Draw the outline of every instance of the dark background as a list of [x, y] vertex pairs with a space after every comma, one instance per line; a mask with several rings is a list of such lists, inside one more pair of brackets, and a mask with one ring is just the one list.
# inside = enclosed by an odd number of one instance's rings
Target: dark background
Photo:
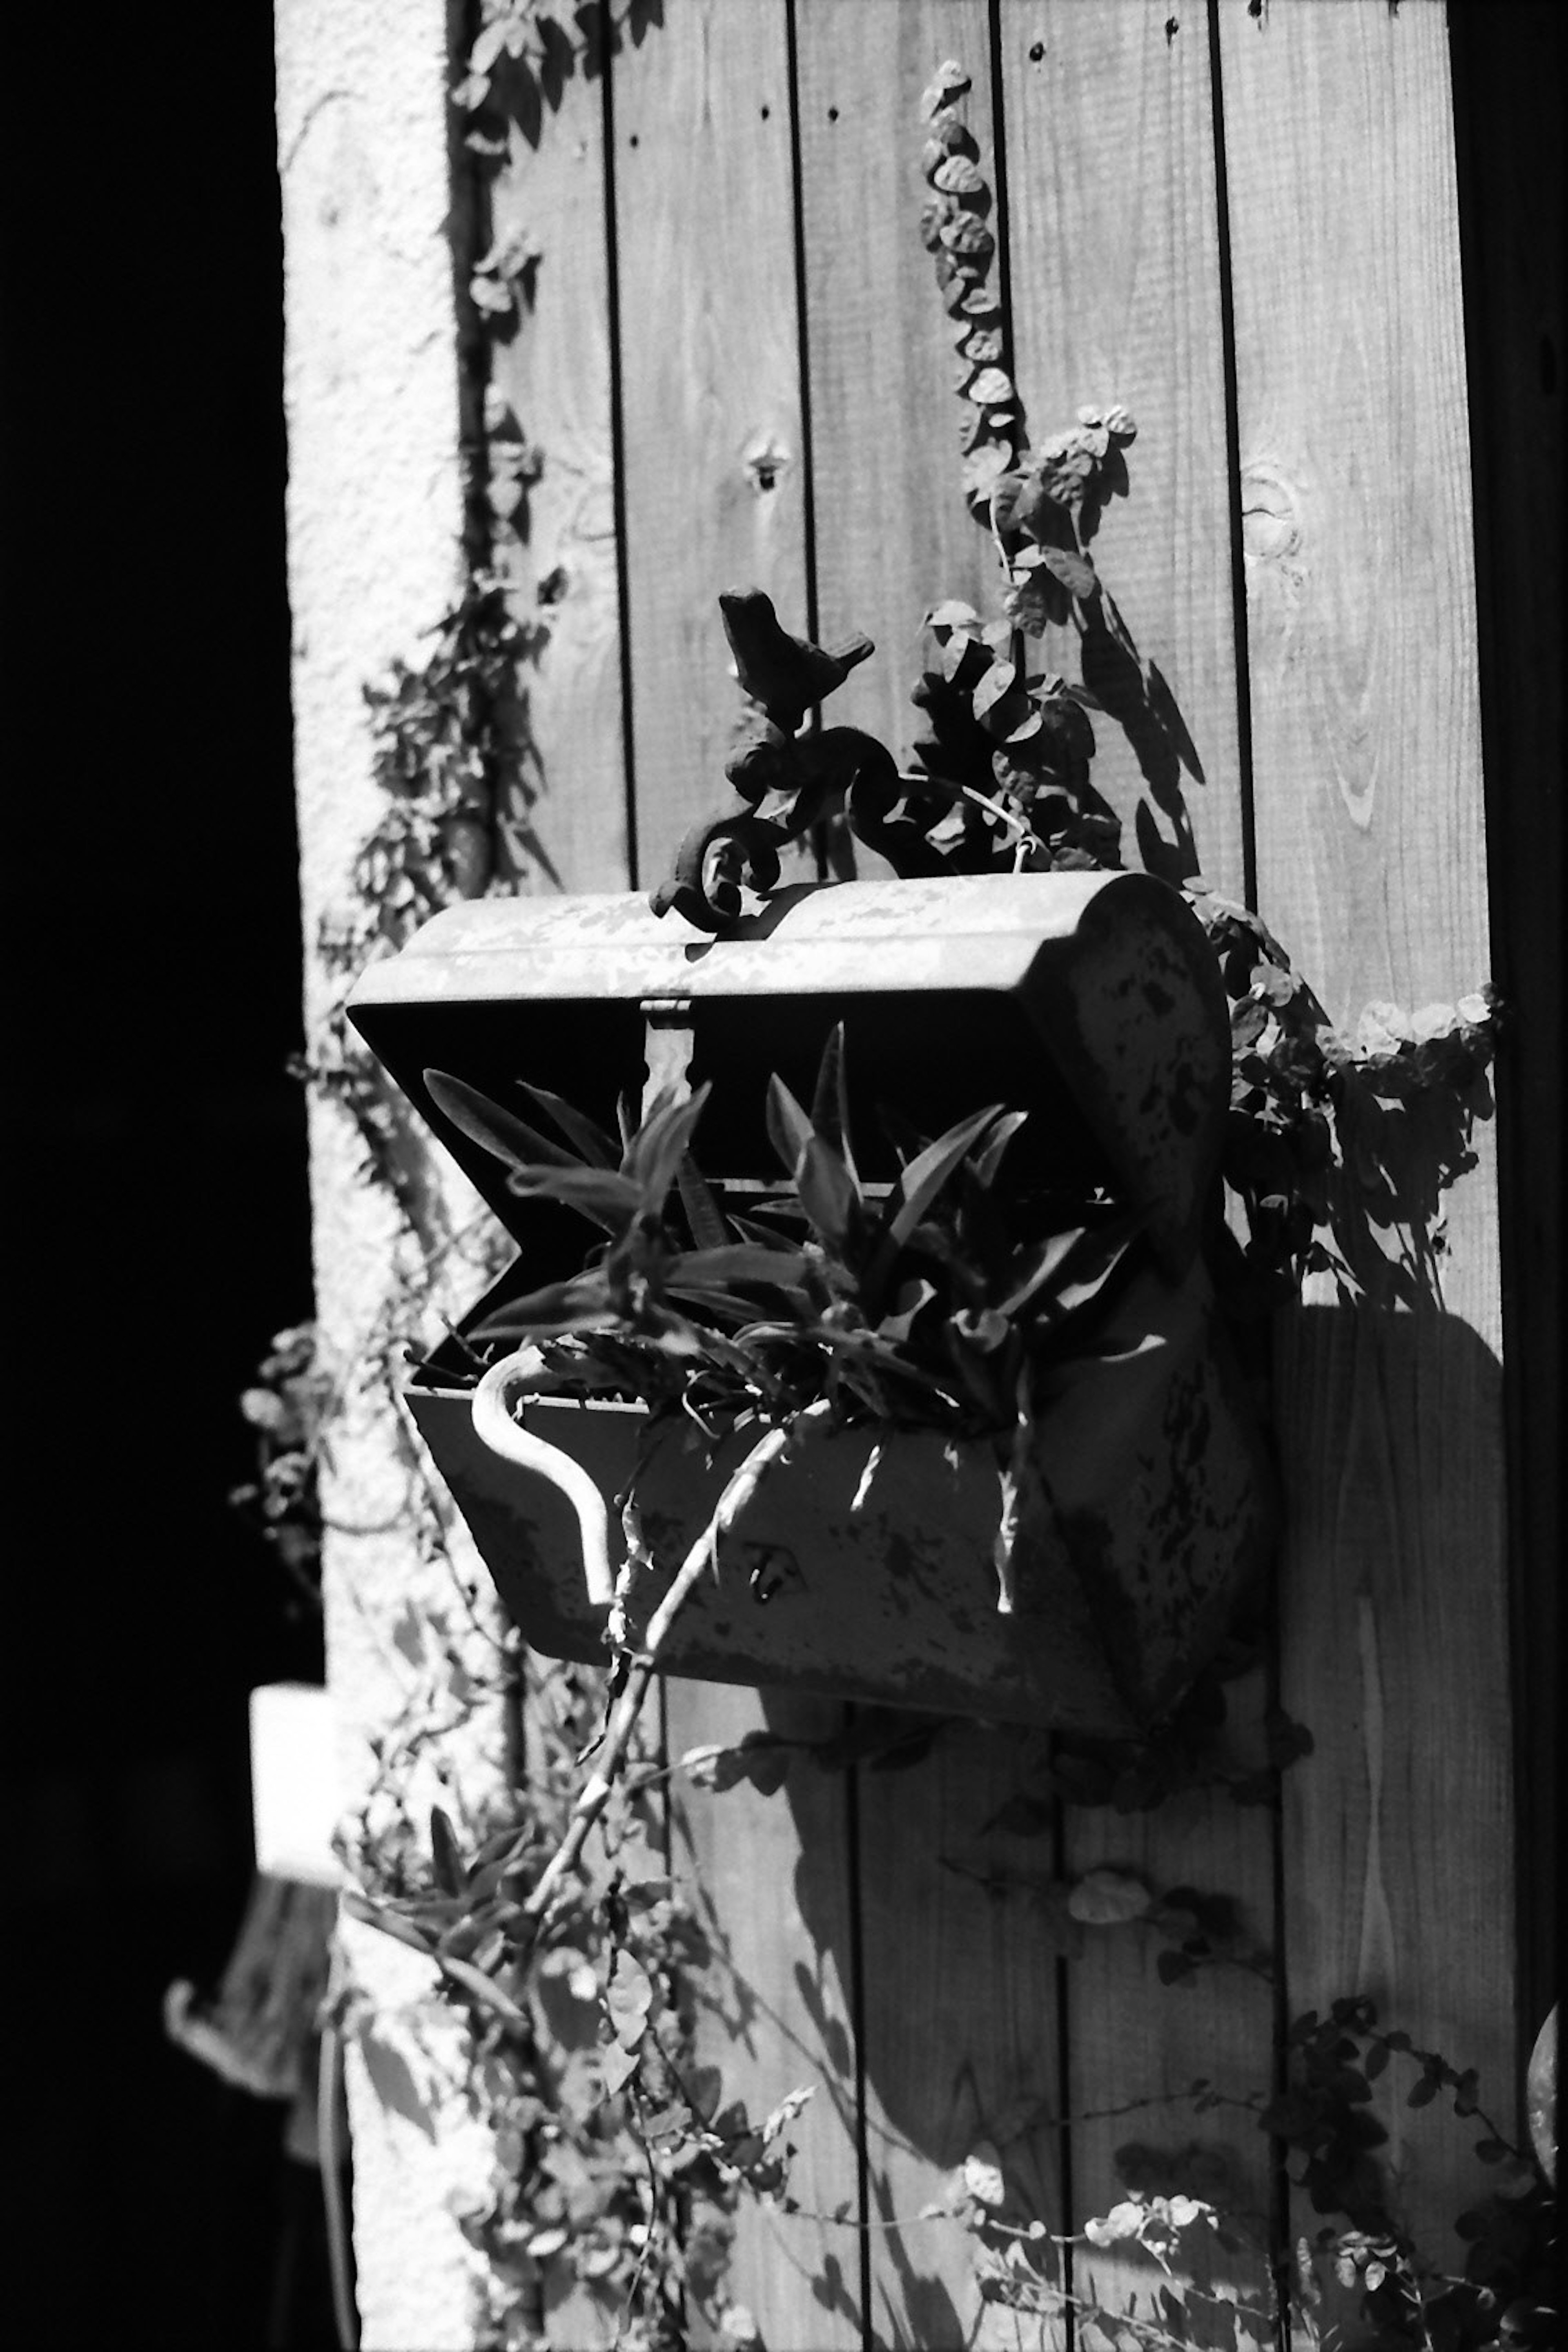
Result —
[[[255, 1465], [237, 1401], [274, 1331], [310, 1313], [303, 1098], [284, 1066], [300, 1043], [300, 964], [284, 562], [281, 273], [269, 8], [247, 5], [202, 27], [185, 13], [129, 9], [66, 19], [29, 10], [8, 29], [5, 71], [4, 762], [7, 812], [5, 1093], [9, 1244], [5, 1692], [0, 1760], [9, 2254], [0, 2307], [12, 2343], [237, 2347], [267, 2342], [283, 2223], [310, 2174], [279, 2158], [282, 2108], [232, 2091], [163, 2039], [160, 2003], [171, 1979], [216, 1979], [233, 1944], [251, 1877], [247, 1694], [259, 1681], [320, 1675], [320, 1634], [288, 1614], [286, 1580], [225, 1496]], [[308, 2263], [290, 2304], [289, 2342], [329, 2341]]]

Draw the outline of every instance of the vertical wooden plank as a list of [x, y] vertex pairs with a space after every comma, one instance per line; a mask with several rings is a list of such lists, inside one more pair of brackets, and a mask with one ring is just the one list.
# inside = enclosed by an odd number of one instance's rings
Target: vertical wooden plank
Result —
[[[920, 672], [922, 613], [945, 596], [998, 610], [1002, 578], [988, 538], [963, 502], [953, 335], [918, 226], [930, 191], [921, 172], [921, 94], [942, 61], [956, 60], [972, 80], [960, 104], [994, 188], [989, 13], [984, 0], [796, 0], [796, 34], [817, 607], [825, 638], [863, 628], [879, 650], [833, 698], [832, 719], [868, 727], [901, 756], [914, 733], [909, 693]], [[1019, 2119], [1058, 2111], [1054, 1960], [1026, 1905], [993, 1904], [943, 1859], [968, 1850], [1010, 1784], [1005, 1749], [987, 1733], [965, 1728], [910, 1769], [859, 1773], [858, 1807], [870, 2340], [877, 2345], [939, 2347], [1015, 2340], [1014, 2322], [980, 2303], [973, 2243], [952, 2218], [921, 2219], [922, 2209], [952, 2200], [953, 2168], [982, 2142], [1001, 2139], [1014, 2218], [1059, 2210], [1054, 2131]]]
[[[1060, 0], [1003, 8], [1002, 58], [1015, 353], [1033, 442], [1070, 422], [1079, 404], [1125, 404], [1140, 427], [1129, 455], [1130, 495], [1109, 504], [1094, 545], [1095, 560], [1144, 659], [1158, 664], [1181, 721], [1164, 730], [1097, 715], [1094, 781], [1123, 817], [1126, 862], [1143, 863], [1134, 817], [1141, 802], [1170, 845], [1190, 823], [1195, 864], [1227, 896], [1245, 893], [1244, 803], [1238, 738], [1214, 111], [1205, 20], [1194, 11]], [[1181, 2096], [1201, 2078], [1232, 2099], [1266, 2095], [1272, 2078], [1272, 1994], [1258, 1973], [1227, 1965], [1175, 1987], [1159, 1979], [1162, 1938], [1147, 1927], [1089, 1927], [1068, 1971], [1073, 2227], [1109, 2210], [1133, 2185], [1205, 2197], [1247, 2218], [1257, 2250], [1218, 2266], [1224, 2291], [1257, 2307], [1268, 2302], [1268, 2144], [1247, 2114], [1227, 2105], [1199, 2115]], [[1104, 1866], [1137, 1874], [1156, 1895], [1183, 1885], [1227, 1899], [1258, 1949], [1272, 1937], [1272, 1814], [1191, 1791], [1144, 1815], [1069, 1807], [1064, 1851], [1069, 1876]], [[1155, 2316], [1152, 2266], [1116, 2248], [1082, 2252], [1073, 2266], [1075, 2293], [1120, 2312], [1131, 2294], [1143, 2316]], [[1260, 1762], [1261, 1671], [1229, 1690], [1232, 1717], [1249, 1723]], [[1070, 677], [1079, 674], [1070, 631], [1054, 656]]]
[[[531, 767], [538, 793], [522, 847], [519, 887], [582, 890], [626, 888], [628, 863], [614, 497], [602, 89], [578, 68], [529, 126], [508, 123], [508, 154], [490, 191], [494, 247], [535, 256], [519, 282], [525, 294], [520, 320], [509, 337], [491, 336], [487, 422], [492, 479], [503, 508], [495, 519], [495, 562], [510, 584], [509, 607], [524, 629], [543, 632], [535, 660], [522, 667]], [[532, 485], [515, 486], [515, 456], [527, 450], [540, 471]]]
[[[784, 2135], [796, 2149], [787, 2175], [787, 2196], [798, 2211], [742, 2197], [725, 2288], [752, 2315], [768, 2347], [856, 2352], [860, 2344], [858, 2137], [853, 2025], [851, 1879], [847, 1823], [847, 1780], [842, 1771], [824, 1772], [804, 1750], [838, 1732], [844, 1710], [835, 1703], [669, 1679], [664, 1685], [672, 1763], [672, 1864], [708, 1932], [714, 1953], [699, 1991], [697, 2058], [721, 2074], [723, 2103], [740, 2100], [757, 2125], [789, 2094], [806, 2088], [812, 2099]], [[758, 1731], [793, 1745], [784, 1788], [765, 1795], [744, 1781], [715, 1793], [679, 1769], [688, 1745], [738, 1744]]]
[[[1005, 2196], [1000, 2218], [1014, 2228], [1037, 2221], [1055, 2235], [1063, 2216], [1057, 1946], [1028, 1888], [1041, 1869], [1037, 1844], [986, 1833], [988, 1822], [1016, 1788], [1016, 1741], [981, 1724], [950, 1724], [921, 1763], [859, 1773], [861, 1933], [871, 2344], [911, 2352], [1058, 2347], [1068, 2340], [1060, 2320], [1033, 2317], [982, 2299], [976, 2242], [950, 2210], [963, 2195], [962, 2168], [971, 2155], [999, 2166]], [[1060, 2278], [1048, 2250], [1039, 2250], [1040, 2275]]]
[[[1261, 24], [1227, 0], [1220, 14], [1244, 493], [1260, 906], [1338, 1021], [1378, 997], [1413, 1008], [1475, 987], [1489, 963], [1469, 466], [1449, 77], [1442, 9], [1325, 9], [1273, 0]], [[1282, 1349], [1280, 1412], [1289, 1507], [1281, 1632], [1285, 1704], [1312, 1727], [1318, 1749], [1286, 1782], [1285, 1886], [1289, 2004], [1298, 2011], [1361, 1991], [1424, 2045], [1480, 2069], [1486, 2101], [1502, 2119], [1514, 2113], [1512, 1831], [1500, 1388], [1497, 1215], [1489, 1126], [1473, 1136], [1478, 1164], [1448, 1192], [1441, 1291], [1395, 1313], [1391, 1282], [1373, 1286], [1357, 1309], [1310, 1305], [1295, 1317]], [[1380, 2088], [1386, 2169], [1402, 2211], [1441, 2268], [1459, 2265], [1451, 2220], [1485, 2189], [1468, 2130], [1439, 2105], [1411, 2113], [1398, 2061]]]
[[657, 882], [690, 823], [733, 802], [722, 772], [740, 705], [716, 604], [721, 589], [759, 585], [773, 596], [786, 628], [805, 626], [805, 503], [785, 13], [781, 0], [757, 0], [740, 11], [720, 0], [684, 0], [616, 69], [616, 210], [621, 316], [620, 355], [639, 880]]
[[[658, 878], [693, 818], [724, 808], [731, 797], [722, 770], [740, 706], [716, 605], [721, 588], [758, 584], [773, 595], [785, 625], [799, 631], [806, 620], [805, 500], [786, 23], [783, 1], [686, 0], [615, 65], [615, 204], [638, 878]], [[792, 2089], [816, 2084], [813, 2102], [791, 2134], [802, 2149], [795, 2193], [809, 2218], [791, 2219], [742, 2199], [727, 2284], [773, 2347], [858, 2345], [857, 2236], [859, 2198], [848, 1978], [847, 1799], [842, 1780], [816, 1786], [809, 1768], [792, 1798], [682, 1787], [675, 1816], [673, 1858], [707, 1906], [718, 1960], [698, 2023], [697, 2054], [758, 2117]], [[768, 1727], [771, 1704], [760, 1694], [674, 1680], [666, 1685], [666, 1734], [671, 1755]], [[837, 1721], [837, 1709], [781, 1708], [772, 1711], [803, 1738]], [[844, 2209], [848, 2226], [816, 2218]]]
[[[1079, 404], [1126, 405], [1140, 428], [1128, 452], [1129, 495], [1109, 501], [1094, 543], [1094, 558], [1142, 656], [1159, 668], [1176, 711], [1165, 728], [1142, 714], [1097, 717], [1094, 783], [1124, 818], [1126, 862], [1138, 864], [1133, 813], [1145, 802], [1164, 844], [1174, 845], [1184, 816], [1195, 841], [1196, 863], [1215, 889], [1239, 900], [1246, 893], [1220, 282], [1220, 253], [1209, 62], [1203, 13], [1110, 0], [1004, 0], [1002, 47], [1015, 366], [1033, 445], [1072, 422]], [[1070, 678], [1079, 675], [1072, 632], [1060, 631], [1054, 658]]]
[[955, 59], [973, 79], [958, 109], [978, 142], [986, 175], [994, 185], [987, 6], [979, 0], [797, 0], [799, 100], [819, 625], [827, 643], [863, 629], [879, 649], [832, 698], [832, 721], [866, 727], [902, 757], [915, 730], [909, 693], [920, 674], [922, 613], [947, 596], [999, 610], [1001, 575], [987, 532], [971, 519], [962, 500], [953, 336], [917, 225], [930, 191], [921, 173], [920, 96], [940, 62]]

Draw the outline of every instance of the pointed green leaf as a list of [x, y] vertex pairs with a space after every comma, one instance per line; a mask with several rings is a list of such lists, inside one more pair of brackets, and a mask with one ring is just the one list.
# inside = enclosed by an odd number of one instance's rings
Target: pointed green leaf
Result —
[[845, 1066], [845, 1029], [842, 1021], [837, 1024], [827, 1039], [817, 1079], [811, 1113], [811, 1127], [840, 1153], [853, 1182], [859, 1183], [848, 1131], [848, 1110]]
[[822, 1136], [812, 1134], [800, 1162], [796, 1181], [801, 1203], [811, 1224], [823, 1242], [841, 1255], [855, 1231], [862, 1204], [858, 1188], [839, 1153]]
[[459, 1078], [429, 1067], [423, 1074], [426, 1089], [439, 1113], [480, 1148], [517, 1170], [539, 1166], [569, 1167], [577, 1165], [574, 1156], [545, 1138]]
[[776, 1253], [795, 1253], [797, 1245], [782, 1233], [753, 1219], [732, 1213], [730, 1222], [735, 1232], [746, 1241], [757, 1246]]
[[603, 1269], [595, 1268], [565, 1281], [554, 1283], [498, 1307], [471, 1329], [475, 1340], [553, 1336], [578, 1329], [612, 1328], [621, 1320], [609, 1305], [608, 1280]]
[[586, 1162], [605, 1169], [615, 1169], [620, 1164], [621, 1151], [597, 1124], [559, 1096], [520, 1080], [523, 1092], [551, 1117]]
[[686, 1099], [664, 1093], [657, 1100], [628, 1147], [621, 1171], [637, 1187], [644, 1210], [661, 1213], [712, 1087], [710, 1080]]
[[612, 1234], [620, 1233], [641, 1213], [645, 1202], [637, 1186], [621, 1173], [574, 1164], [570, 1167], [516, 1169], [508, 1179], [508, 1189], [520, 1198], [555, 1200], [572, 1207]]
[[805, 1264], [803, 1251], [743, 1243], [685, 1254], [673, 1262], [667, 1274], [668, 1286], [674, 1288], [679, 1281], [693, 1280], [706, 1284], [734, 1282], [763, 1283], [786, 1286], [798, 1280]]
[[700, 1248], [717, 1248], [726, 1244], [726, 1222], [716, 1195], [702, 1175], [689, 1151], [680, 1160], [676, 1180], [691, 1234]]
[[1052, 1295], [1048, 1303], [1049, 1320], [1059, 1321], [1079, 1314], [1099, 1297], [1146, 1222], [1141, 1214], [1119, 1219], [1110, 1223], [1080, 1230], [1066, 1237], [1070, 1246], [1049, 1270]]
[[452, 1956], [441, 1955], [437, 1958], [442, 1970], [482, 2005], [512, 2024], [522, 2026], [528, 2023], [524, 2013], [484, 1971], [467, 1961]]
[[1027, 1112], [1016, 1110], [1004, 1114], [972, 1163], [976, 1180], [983, 1188], [989, 1189], [994, 1181], [1001, 1160], [1007, 1145], [1028, 1118]]
[[437, 1881], [444, 1894], [459, 1898], [466, 1890], [467, 1875], [454, 1827], [449, 1818], [440, 1806], [432, 1806], [430, 1826], [434, 1871]]
[[1000, 1114], [1002, 1106], [994, 1104], [953, 1127], [918, 1155], [902, 1172], [888, 1204], [890, 1213], [887, 1235], [895, 1246], [900, 1247], [980, 1136]]
[[784, 1080], [775, 1074], [769, 1080], [765, 1112], [768, 1135], [787, 1173], [794, 1179], [814, 1132], [811, 1121]]

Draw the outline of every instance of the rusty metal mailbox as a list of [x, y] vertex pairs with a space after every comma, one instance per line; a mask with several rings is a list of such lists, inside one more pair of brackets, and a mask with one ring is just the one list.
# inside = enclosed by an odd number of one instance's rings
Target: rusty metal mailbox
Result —
[[[736, 1520], [716, 1565], [680, 1611], [662, 1655], [669, 1672], [1109, 1734], [1143, 1727], [1172, 1705], [1217, 1643], [1271, 1534], [1270, 1478], [1247, 1402], [1217, 1321], [1201, 1239], [1213, 1208], [1231, 1070], [1227, 1003], [1202, 929], [1175, 891], [1144, 875], [1090, 872], [798, 886], [717, 940], [631, 896], [479, 900], [451, 908], [361, 979], [349, 1007], [357, 1029], [516, 1238], [520, 1256], [465, 1325], [583, 1263], [584, 1227], [562, 1206], [514, 1196], [502, 1169], [441, 1114], [424, 1081], [433, 1066], [497, 1097], [519, 1078], [563, 1097], [613, 1131], [616, 1101], [668, 1070], [714, 1082], [697, 1141], [703, 1172], [730, 1192], [760, 1186], [770, 1163], [763, 1103], [773, 1073], [806, 1099], [828, 1034], [841, 1022], [862, 1167], [897, 1169], [880, 1105], [931, 1136], [994, 1101], [1029, 1113], [1017, 1142], [1052, 1188], [1116, 1199], [1145, 1219], [1141, 1257], [1078, 1358], [1054, 1372], [1018, 1493], [1010, 1593], [1001, 1596], [994, 1560], [1000, 1507], [996, 1447], [988, 1440], [868, 1424], [806, 1429]], [[606, 1610], [585, 1584], [577, 1518], [559, 1487], [495, 1452], [474, 1427], [471, 1356], [453, 1342], [417, 1370], [406, 1402], [524, 1639], [547, 1655], [603, 1659]], [[633, 1598], [644, 1622], [704, 1526], [748, 1442], [735, 1435], [709, 1449], [684, 1414], [658, 1419], [615, 1395], [552, 1394], [542, 1380], [525, 1422], [584, 1466], [606, 1501], [634, 1486], [655, 1588]]]

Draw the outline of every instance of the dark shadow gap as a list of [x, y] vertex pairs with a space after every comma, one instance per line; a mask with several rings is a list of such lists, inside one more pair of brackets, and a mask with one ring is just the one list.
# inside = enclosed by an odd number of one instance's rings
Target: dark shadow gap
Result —
[[606, 270], [606, 319], [610, 384], [612, 487], [619, 627], [618, 637], [628, 887], [640, 887], [638, 825], [634, 717], [634, 671], [630, 614], [626, 500], [626, 455], [623, 387], [624, 373], [617, 239], [615, 61], [613, 51], [606, 53], [601, 79]]
[[807, 267], [805, 215], [796, 0], [785, 0], [793, 256], [796, 305], [803, 505], [804, 564], [805, 583], [805, 635], [812, 644], [819, 643], [816, 558], [815, 471]]
[[1207, 26], [1211, 79], [1227, 477], [1230, 513], [1231, 572], [1245, 904], [1257, 908], [1258, 881], [1249, 656], [1243, 531], [1238, 395], [1229, 202], [1218, 0], [1208, 0]]

